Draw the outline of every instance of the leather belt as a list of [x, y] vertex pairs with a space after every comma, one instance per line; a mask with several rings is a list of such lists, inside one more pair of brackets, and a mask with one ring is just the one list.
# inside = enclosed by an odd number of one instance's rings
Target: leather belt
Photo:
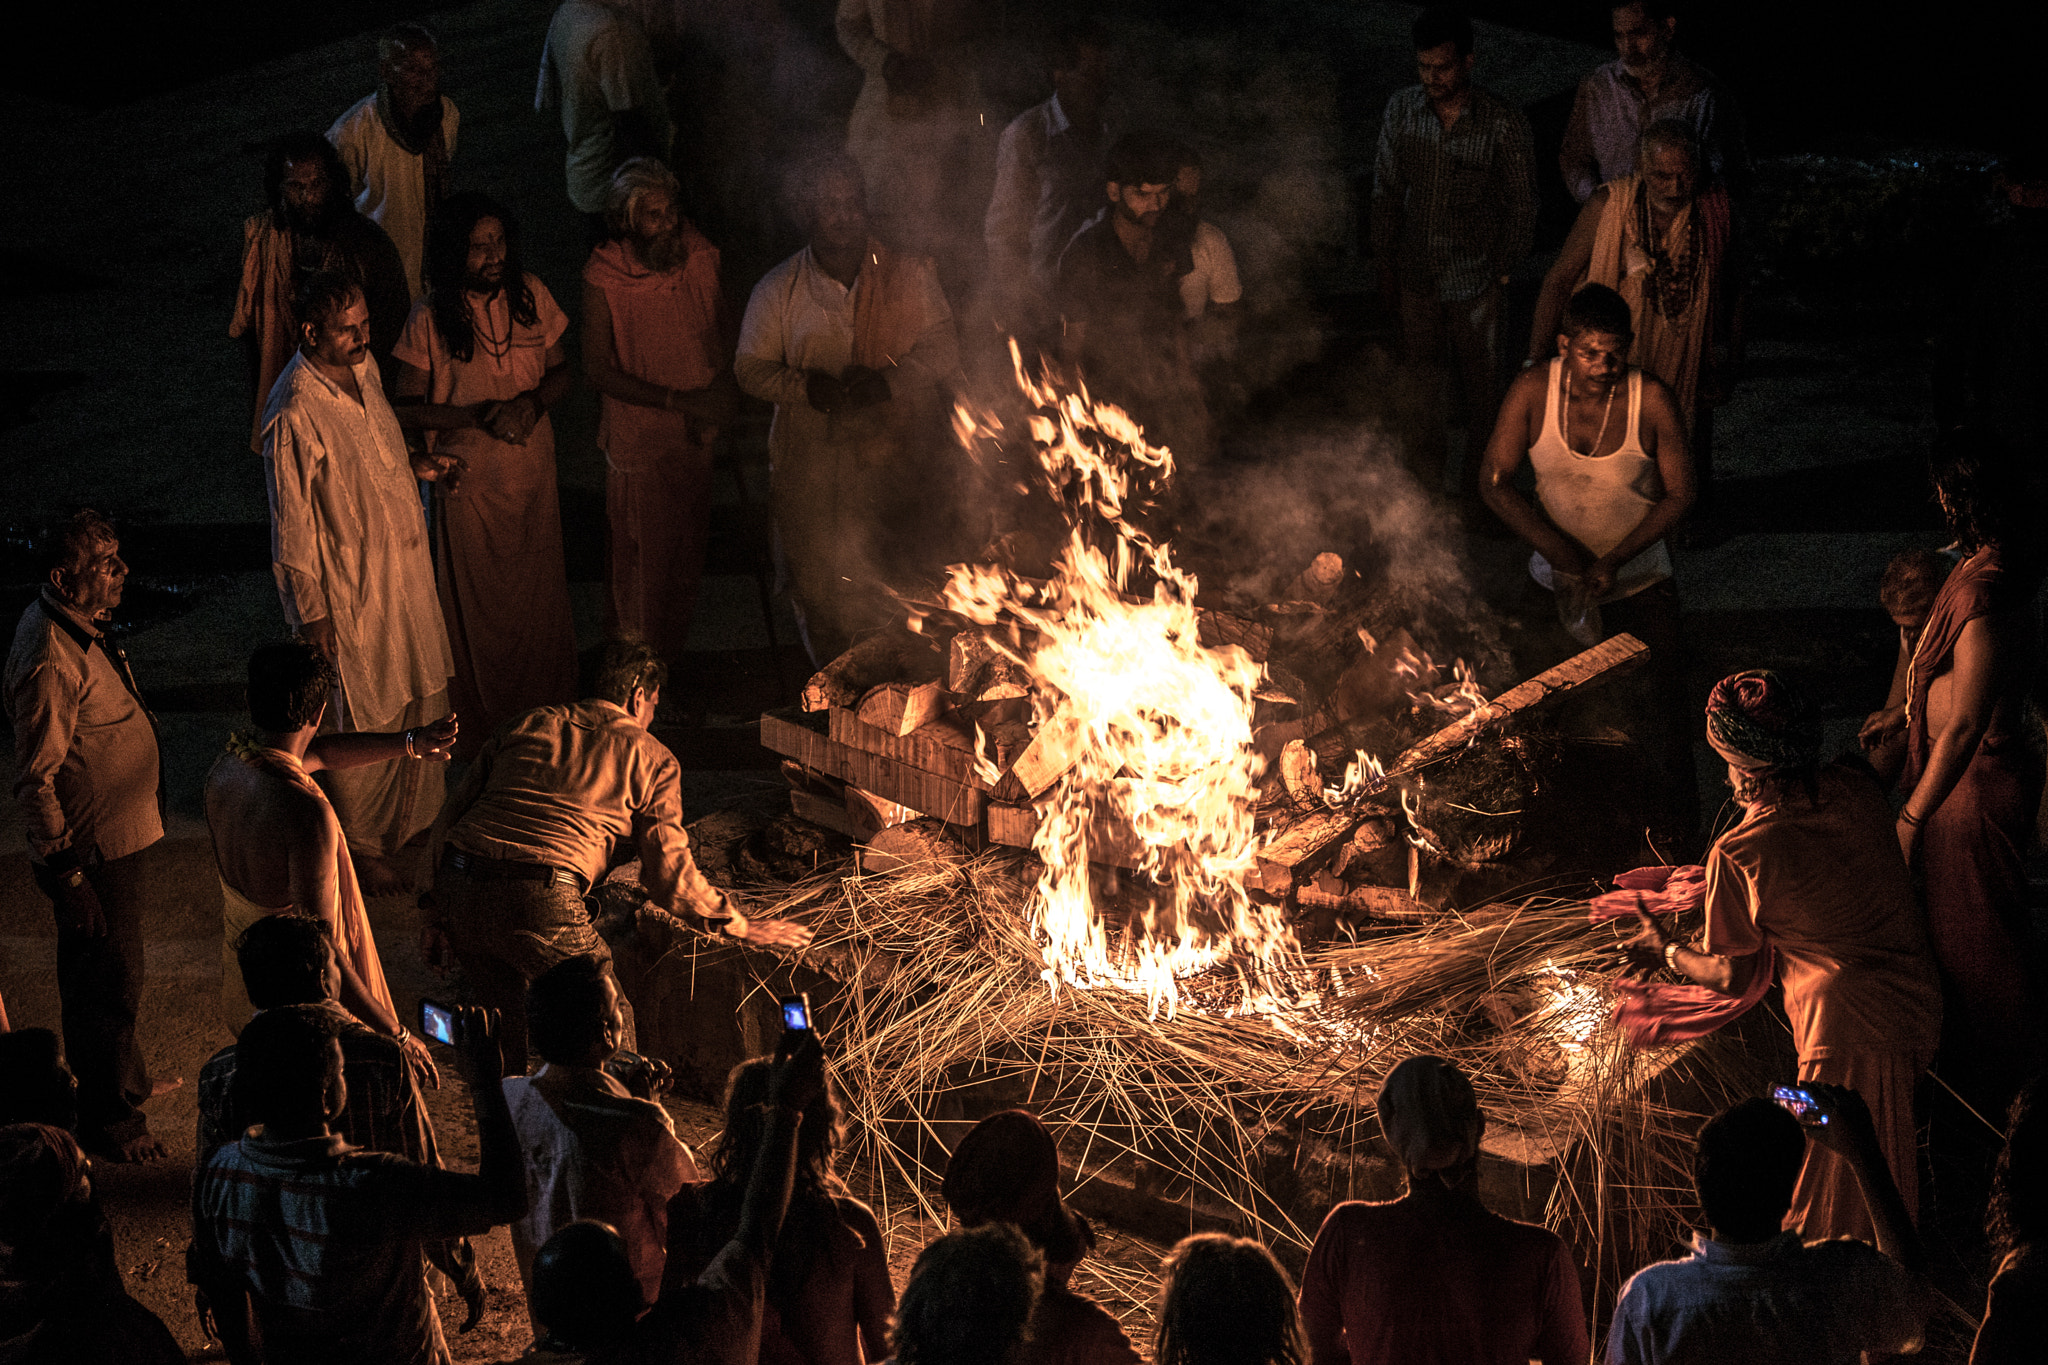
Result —
[[524, 862], [486, 857], [450, 847], [444, 853], [444, 865], [475, 880], [513, 880], [560, 884], [581, 892], [584, 880], [574, 872], [544, 864]]

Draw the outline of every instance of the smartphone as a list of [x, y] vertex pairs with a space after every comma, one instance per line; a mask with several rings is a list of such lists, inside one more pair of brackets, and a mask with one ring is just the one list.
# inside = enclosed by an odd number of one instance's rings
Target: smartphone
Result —
[[449, 1006], [424, 998], [420, 1002], [420, 1032], [425, 1036], [445, 1045], [455, 1046], [455, 1011]]
[[779, 1003], [784, 1031], [809, 1031], [813, 1027], [807, 993], [780, 997]]
[[1828, 1124], [1828, 1118], [1810, 1092], [1796, 1087], [1781, 1085], [1773, 1087], [1772, 1099], [1806, 1126], [1822, 1126]]

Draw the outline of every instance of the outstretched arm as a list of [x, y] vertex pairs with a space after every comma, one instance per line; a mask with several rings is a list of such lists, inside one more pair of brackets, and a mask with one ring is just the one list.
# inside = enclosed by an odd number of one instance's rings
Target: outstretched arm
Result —
[[1538, 297], [1529, 341], [1528, 358], [1540, 363], [1555, 354], [1564, 311], [1574, 289], [1590, 268], [1599, 221], [1605, 210], [1609, 189], [1603, 185], [1585, 202], [1557, 260], [1546, 275]]

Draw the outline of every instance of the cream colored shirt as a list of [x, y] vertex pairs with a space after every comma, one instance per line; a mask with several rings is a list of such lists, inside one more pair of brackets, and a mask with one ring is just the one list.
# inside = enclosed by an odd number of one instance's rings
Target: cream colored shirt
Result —
[[418, 490], [400, 428], [385, 396], [375, 359], [367, 358], [354, 370], [362, 401], [349, 397], [297, 352], [272, 389], [263, 419], [263, 458], [271, 512], [273, 570], [287, 623], [295, 629], [308, 620], [331, 619], [336, 627], [343, 706], [336, 722], [345, 729], [372, 732], [392, 727], [410, 703], [445, 691], [453, 670]]
[[[376, 109], [374, 93], [358, 102], [336, 120], [326, 134], [348, 168], [355, 207], [383, 228], [399, 252], [414, 301], [424, 297], [422, 270], [429, 215], [421, 156], [404, 150], [390, 135]], [[451, 162], [456, 149], [459, 114], [453, 101], [442, 95], [442, 137]]]

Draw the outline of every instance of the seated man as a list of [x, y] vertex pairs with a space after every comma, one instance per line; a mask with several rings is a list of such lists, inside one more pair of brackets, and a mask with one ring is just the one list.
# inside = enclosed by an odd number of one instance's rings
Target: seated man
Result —
[[480, 1153], [477, 1173], [464, 1174], [350, 1146], [331, 1128], [348, 1104], [342, 1048], [322, 1007], [290, 1006], [266, 1010], [248, 1023], [238, 1042], [236, 1091], [251, 1128], [212, 1155], [196, 1180], [189, 1275], [210, 1306], [232, 1365], [288, 1361], [317, 1365], [430, 1365], [449, 1358], [422, 1264], [424, 1243], [486, 1232], [525, 1213], [525, 1184], [517, 1137], [505, 1105], [495, 1031], [485, 1010], [458, 1011], [456, 1055], [474, 1103]]
[[600, 1219], [622, 1235], [646, 1300], [658, 1296], [666, 1254], [667, 1203], [685, 1183], [701, 1178], [691, 1152], [675, 1138], [672, 1119], [654, 1096], [668, 1087], [668, 1067], [642, 1060], [627, 1073], [624, 1085], [606, 1067], [619, 1052], [623, 1029], [618, 988], [605, 962], [587, 954], [563, 960], [536, 978], [528, 991], [527, 1016], [532, 1042], [544, 1063], [533, 1076], [506, 1078], [503, 1085], [526, 1165], [529, 1212], [512, 1227], [513, 1248], [537, 1326], [541, 1324], [532, 1300], [535, 1253], [560, 1228], [578, 1219]]
[[[1855, 1365], [1863, 1356], [1908, 1352], [1919, 1348], [1930, 1300], [1922, 1249], [1884, 1159], [1868, 1109], [1854, 1090], [1804, 1080], [1827, 1122], [1806, 1126], [1770, 1100], [1748, 1099], [1720, 1113], [1699, 1132], [1693, 1172], [1708, 1234], [1695, 1234], [1693, 1255], [1644, 1267], [1626, 1285], [1607, 1340], [1607, 1365], [1742, 1361], [1757, 1365]], [[1811, 1138], [1850, 1161], [1863, 1185], [1877, 1228], [1877, 1248], [1849, 1237], [1803, 1245], [1796, 1232], [1780, 1232]]]
[[[750, 921], [696, 868], [683, 824], [679, 763], [650, 732], [668, 669], [644, 642], [611, 641], [588, 657], [584, 702], [537, 708], [511, 721], [486, 744], [438, 818], [435, 837], [444, 846], [422, 947], [429, 962], [439, 964], [451, 948], [480, 1004], [500, 1012], [506, 1074], [524, 1074], [527, 1056], [526, 991], [551, 966], [572, 956], [590, 955], [609, 967], [611, 952], [592, 926], [584, 898], [621, 857], [638, 853], [641, 884], [658, 907], [744, 942], [802, 947], [811, 932], [781, 921]], [[632, 1041], [630, 1005], [621, 997], [622, 1044]]]
[[[334, 1127], [351, 1147], [396, 1154], [439, 1169], [442, 1165], [433, 1126], [412, 1067], [401, 1046], [357, 1021], [335, 998], [340, 973], [327, 923], [308, 914], [288, 913], [262, 917], [241, 934], [234, 946], [246, 993], [257, 1012], [294, 1005], [322, 1013], [341, 1045], [348, 1100]], [[207, 1061], [199, 1074], [196, 1167], [202, 1171], [215, 1151], [240, 1137], [248, 1123], [237, 1112], [235, 1085], [237, 1047], [231, 1043]], [[469, 1242], [460, 1238], [426, 1244], [427, 1260], [457, 1285], [469, 1310], [464, 1332], [480, 1322], [485, 1306], [484, 1286]]]

